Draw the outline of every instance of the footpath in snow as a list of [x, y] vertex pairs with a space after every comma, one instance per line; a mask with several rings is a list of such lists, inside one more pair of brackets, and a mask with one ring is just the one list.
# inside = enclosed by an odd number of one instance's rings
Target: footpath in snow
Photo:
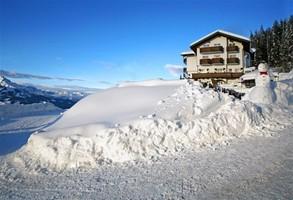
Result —
[[255, 135], [267, 135], [261, 130], [265, 128], [277, 131], [291, 123], [292, 115], [292, 81], [285, 81], [274, 84], [269, 83], [253, 89], [246, 95], [245, 100], [238, 100], [225, 94], [219, 93], [201, 86], [198, 82], [153, 80], [137, 83], [127, 83], [114, 88], [100, 91], [83, 99], [66, 112], [58, 121], [43, 132], [31, 135], [27, 144], [16, 153], [7, 158], [9, 165], [19, 167], [31, 171], [60, 171], [81, 168], [97, 168], [100, 164], [115, 163], [124, 163], [140, 161], [152, 161], [157, 160], [164, 156], [169, 156], [185, 150], [195, 150], [207, 147], [213, 149], [220, 145], [227, 145], [233, 138], [252, 136], [251, 132]]

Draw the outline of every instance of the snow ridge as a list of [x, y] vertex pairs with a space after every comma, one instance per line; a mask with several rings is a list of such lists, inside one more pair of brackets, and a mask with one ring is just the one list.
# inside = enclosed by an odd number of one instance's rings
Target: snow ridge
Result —
[[[30, 138], [27, 145], [22, 148], [12, 159], [13, 163], [26, 169], [34, 171], [39, 171], [43, 169], [58, 171], [80, 168], [94, 168], [104, 163], [115, 163], [134, 162], [138, 160], [150, 161], [159, 159], [161, 156], [174, 154], [185, 149], [196, 149], [208, 146], [212, 148], [219, 144], [228, 144], [231, 139], [249, 134], [249, 128], [255, 127], [264, 121], [264, 117], [261, 109], [256, 105], [248, 101], [237, 101], [226, 95], [222, 95], [212, 90], [203, 88], [197, 83], [188, 83], [182, 86], [177, 86], [177, 90], [171, 95], [159, 101], [156, 110], [151, 114], [139, 117], [119, 126], [113, 127], [107, 127], [102, 124], [96, 123], [74, 127], [61, 128], [39, 134], [33, 134]], [[144, 85], [137, 89], [145, 89]]]

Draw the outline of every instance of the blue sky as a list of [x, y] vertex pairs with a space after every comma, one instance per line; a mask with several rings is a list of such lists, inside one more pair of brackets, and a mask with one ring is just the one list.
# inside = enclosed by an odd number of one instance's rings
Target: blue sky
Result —
[[0, 70], [45, 76], [78, 79], [84, 80], [69, 81], [58, 79], [18, 79], [24, 82], [31, 82], [39, 84], [58, 85], [70, 84], [91, 87], [107, 87], [121, 81], [130, 80], [140, 80], [158, 78], [170, 79], [174, 77], [165, 68], [166, 64], [175, 65], [183, 65], [180, 53], [188, 48], [190, 43], [202, 36], [216, 29], [222, 29], [247, 36], [262, 25], [267, 28], [276, 20], [286, 18], [293, 13], [293, 5], [292, 0], [248, 0], [244, 1], [228, 0], [217, 1], [207, 0], [126, 0], [120, 1], [78, 0], [0, 0]]

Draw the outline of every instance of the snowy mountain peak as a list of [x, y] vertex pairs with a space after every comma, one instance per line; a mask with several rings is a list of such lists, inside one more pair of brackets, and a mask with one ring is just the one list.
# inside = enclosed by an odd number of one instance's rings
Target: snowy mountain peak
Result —
[[10, 87], [11, 88], [16, 86], [18, 84], [16, 84], [12, 82], [8, 79], [5, 77], [0, 75], [0, 87]]

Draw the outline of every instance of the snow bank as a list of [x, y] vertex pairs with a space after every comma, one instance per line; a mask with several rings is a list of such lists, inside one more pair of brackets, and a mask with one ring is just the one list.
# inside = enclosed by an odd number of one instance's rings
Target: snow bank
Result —
[[[218, 144], [225, 144], [230, 139], [248, 134], [249, 127], [253, 127], [263, 122], [263, 116], [260, 107], [248, 101], [234, 101], [228, 96], [201, 87], [199, 83], [169, 84], [165, 85], [161, 82], [151, 86], [133, 84], [118, 88], [114, 88], [100, 92], [84, 99], [66, 113], [63, 118], [46, 132], [39, 134], [33, 134], [30, 138], [27, 145], [22, 148], [13, 158], [14, 163], [28, 169], [39, 170], [46, 168], [53, 170], [63, 170], [82, 167], [91, 168], [96, 167], [102, 163], [117, 163], [140, 160], [148, 161], [157, 159], [163, 155], [171, 155], [186, 148], [191, 149]], [[122, 121], [122, 124], [112, 127], [108, 125]], [[122, 117], [127, 118], [125, 122]]]
[[277, 98], [276, 103], [281, 105], [284, 106], [292, 106], [293, 104], [293, 76], [291, 79], [287, 79], [282, 81], [277, 82], [276, 89], [275, 87], [275, 91]]

